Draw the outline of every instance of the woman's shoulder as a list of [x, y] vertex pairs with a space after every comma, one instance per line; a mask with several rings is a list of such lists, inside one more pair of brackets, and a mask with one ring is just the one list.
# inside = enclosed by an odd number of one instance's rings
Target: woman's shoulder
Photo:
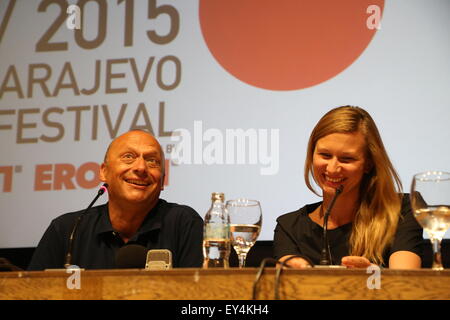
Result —
[[404, 216], [411, 212], [410, 195], [407, 193], [403, 193], [399, 194], [401, 198], [401, 216]]
[[299, 219], [306, 217], [318, 207], [321, 203], [322, 202], [316, 202], [318, 203], [308, 204], [296, 210], [282, 215], [277, 218], [277, 222], [282, 224], [287, 223], [293, 223]]

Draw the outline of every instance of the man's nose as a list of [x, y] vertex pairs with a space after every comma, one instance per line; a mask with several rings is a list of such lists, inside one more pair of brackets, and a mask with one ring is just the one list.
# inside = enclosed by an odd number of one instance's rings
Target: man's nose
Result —
[[142, 175], [147, 173], [147, 164], [145, 160], [142, 156], [138, 157], [137, 157], [133, 165], [133, 170], [138, 173]]

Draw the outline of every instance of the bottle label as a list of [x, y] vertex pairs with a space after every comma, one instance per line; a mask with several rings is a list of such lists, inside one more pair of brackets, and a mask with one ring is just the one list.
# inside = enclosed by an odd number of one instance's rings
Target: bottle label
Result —
[[225, 224], [217, 223], [209, 223], [205, 225], [205, 230], [204, 239], [229, 239], [230, 237], [230, 232], [229, 225]]

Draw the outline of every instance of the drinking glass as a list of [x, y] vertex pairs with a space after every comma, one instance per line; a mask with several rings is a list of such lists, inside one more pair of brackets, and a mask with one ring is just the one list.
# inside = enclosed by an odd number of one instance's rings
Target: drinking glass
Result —
[[411, 186], [411, 206], [415, 217], [419, 223], [429, 235], [433, 250], [433, 260], [432, 269], [437, 270], [443, 270], [441, 255], [441, 242], [444, 235], [450, 226], [450, 173], [438, 171], [428, 171], [421, 173], [415, 174]]
[[231, 242], [238, 256], [239, 262], [239, 268], [245, 267], [246, 259], [248, 252], [255, 243], [260, 233], [262, 222], [262, 213], [259, 201], [241, 198], [234, 200], [230, 200], [226, 202], [226, 208], [228, 212], [230, 220]]

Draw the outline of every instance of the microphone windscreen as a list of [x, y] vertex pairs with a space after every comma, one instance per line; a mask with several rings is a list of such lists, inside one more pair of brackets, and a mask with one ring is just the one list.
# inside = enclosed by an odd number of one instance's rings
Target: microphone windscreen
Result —
[[129, 244], [131, 245], [126, 245], [119, 249], [116, 255], [116, 266], [119, 268], [144, 268], [146, 263], [147, 250], [144, 246], [135, 244]]
[[152, 249], [154, 250], [149, 250], [147, 254], [147, 258], [145, 268], [147, 270], [164, 270], [171, 269], [172, 267], [172, 254], [170, 250], [166, 249]]

